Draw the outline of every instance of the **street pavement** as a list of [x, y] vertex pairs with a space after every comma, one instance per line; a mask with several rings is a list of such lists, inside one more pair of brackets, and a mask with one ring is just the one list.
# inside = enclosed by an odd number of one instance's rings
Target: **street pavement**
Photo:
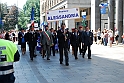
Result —
[[[38, 55], [35, 59], [34, 57], [34, 61], [30, 61], [28, 48], [27, 46], [27, 51], [25, 55], [21, 55], [20, 61], [15, 63], [14, 64], [15, 73], [16, 81], [15, 83], [124, 83], [124, 53], [122, 45], [117, 45], [119, 46], [114, 45], [113, 47], [106, 46], [93, 44], [91, 48], [92, 48], [92, 58], [91, 60], [87, 59], [87, 53], [83, 59], [81, 55], [78, 55], [78, 60], [75, 60], [74, 56], [69, 53], [69, 66], [65, 66], [65, 63], [61, 65], [60, 63], [59, 65], [59, 55], [57, 52], [55, 56], [53, 56], [51, 55], [50, 59], [51, 59], [50, 61], [46, 60], [46, 58], [43, 59], [39, 53], [38, 51], [37, 54]], [[20, 47], [19, 45], [18, 47], [20, 54], [21, 54]]]

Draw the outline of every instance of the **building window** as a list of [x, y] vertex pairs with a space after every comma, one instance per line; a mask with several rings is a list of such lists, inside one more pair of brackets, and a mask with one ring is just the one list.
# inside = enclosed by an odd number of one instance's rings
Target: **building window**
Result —
[[63, 8], [65, 9], [65, 5]]
[[54, 0], [54, 5], [56, 5], [56, 0]]
[[57, 2], [58, 4], [58, 0], [56, 0]]
[[53, 4], [53, 0], [52, 1], [52, 6], [55, 6]]
[[51, 2], [50, 0], [50, 2], [50, 9], [52, 5]]

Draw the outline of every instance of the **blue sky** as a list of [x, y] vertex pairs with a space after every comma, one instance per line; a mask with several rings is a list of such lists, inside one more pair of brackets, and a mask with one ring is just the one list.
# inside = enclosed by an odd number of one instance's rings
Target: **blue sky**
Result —
[[7, 3], [8, 7], [9, 6], [16, 4], [16, 6], [18, 2], [18, 7], [22, 9], [24, 4], [25, 4], [27, 0], [0, 0], [2, 3]]

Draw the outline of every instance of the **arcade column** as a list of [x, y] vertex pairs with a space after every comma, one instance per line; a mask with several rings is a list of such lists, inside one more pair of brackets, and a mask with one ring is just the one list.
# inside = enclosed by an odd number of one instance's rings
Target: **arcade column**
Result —
[[100, 5], [100, 0], [91, 0], [91, 30], [96, 31], [94, 30], [99, 30], [97, 29], [101, 27], [101, 23], [100, 25], [101, 22], [100, 11], [99, 3]]
[[121, 37], [123, 34], [123, 0], [116, 0], [116, 28], [118, 29], [119, 33], [119, 41], [117, 42], [121, 43], [122, 42], [122, 38]]
[[[108, 0], [108, 3], [109, 5], [108, 5], [108, 29], [112, 29], [113, 30], [113, 33], [114, 33], [114, 15], [115, 15], [115, 0]], [[114, 34], [113, 35], [114, 35]]]

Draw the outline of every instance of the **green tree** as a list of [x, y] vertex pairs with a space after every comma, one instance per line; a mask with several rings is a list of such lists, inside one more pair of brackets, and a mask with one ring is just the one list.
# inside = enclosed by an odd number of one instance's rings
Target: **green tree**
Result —
[[20, 12], [19, 13], [18, 24], [20, 27], [18, 28], [26, 28], [27, 24], [30, 23], [31, 23], [30, 17], [31, 13], [31, 8], [34, 7], [35, 13], [35, 18], [34, 16], [35, 20], [33, 20], [37, 23], [40, 23], [40, 0], [27, 0], [26, 4], [23, 6], [23, 10]]
[[2, 22], [4, 25], [2, 27], [4, 30], [15, 29], [15, 25], [18, 24], [18, 7], [14, 5], [10, 6], [6, 6], [8, 5], [5, 3], [0, 3], [0, 15], [1, 13], [0, 17], [2, 18]]

